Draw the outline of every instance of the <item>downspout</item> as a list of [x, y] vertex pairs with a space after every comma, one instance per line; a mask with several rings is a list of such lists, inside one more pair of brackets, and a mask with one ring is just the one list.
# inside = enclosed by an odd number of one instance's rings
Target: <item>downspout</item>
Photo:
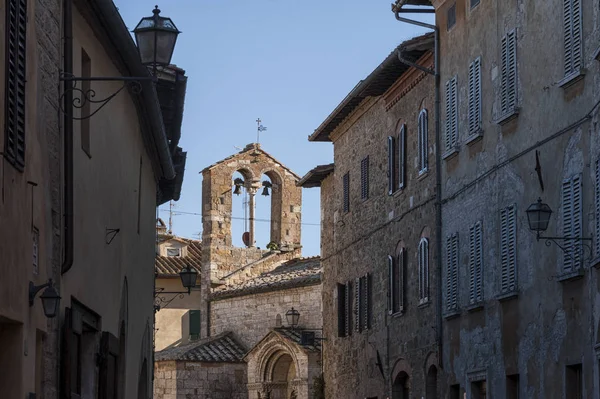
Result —
[[[72, 81], [63, 81], [64, 101], [64, 118], [63, 129], [64, 149], [63, 153], [64, 167], [64, 232], [64, 256], [60, 274], [64, 274], [69, 271], [73, 263], [73, 156], [73, 100]], [[64, 51], [63, 52], [64, 59], [63, 72], [64, 76], [72, 76], [73, 72], [73, 55], [72, 32], [72, 0], [64, 0], [63, 21]]]
[[[442, 316], [442, 207], [442, 184], [441, 165], [442, 159], [441, 154], [440, 109], [440, 57], [439, 30], [437, 26], [406, 18], [400, 16], [400, 13], [435, 13], [435, 9], [401, 9], [407, 0], [397, 0], [396, 4], [392, 4], [392, 9], [398, 21], [411, 24], [430, 29], [434, 31], [434, 67], [433, 74], [435, 78], [435, 142], [436, 150], [435, 154], [436, 158], [436, 197], [435, 201], [436, 215], [436, 244], [437, 296], [436, 305], [437, 309], [436, 322], [437, 326], [436, 330], [438, 345], [438, 366], [443, 370], [443, 335], [442, 331], [443, 327]], [[432, 71], [425, 71], [431, 74]], [[400, 54], [400, 60], [403, 61]]]

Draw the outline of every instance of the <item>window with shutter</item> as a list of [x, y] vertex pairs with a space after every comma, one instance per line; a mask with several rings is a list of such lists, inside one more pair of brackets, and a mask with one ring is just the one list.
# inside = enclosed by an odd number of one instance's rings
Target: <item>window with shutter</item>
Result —
[[347, 328], [347, 320], [346, 313], [347, 315], [347, 310], [346, 306], [347, 300], [346, 284], [341, 284], [337, 283], [337, 301], [338, 305], [337, 309], [338, 315], [338, 337], [345, 337]]
[[450, 30], [456, 23], [456, 3], [455, 3], [450, 7], [448, 8], [447, 15], [447, 30]]
[[25, 134], [26, 56], [27, 0], [6, 0], [6, 16], [5, 85], [5, 142], [4, 155], [8, 162], [21, 171], [25, 168]]
[[469, 301], [472, 305], [483, 301], [483, 278], [482, 274], [483, 264], [482, 235], [482, 227], [481, 222], [477, 222], [476, 224], [470, 227], [469, 244], [469, 270], [470, 280]]
[[347, 172], [343, 177], [343, 211], [345, 212], [349, 212], [349, 172]]
[[502, 58], [502, 70], [501, 93], [501, 111], [503, 115], [509, 114], [515, 111], [517, 99], [517, 72], [516, 33], [514, 29], [502, 38]]
[[388, 305], [389, 313], [393, 314], [404, 311], [404, 302], [403, 298], [404, 292], [404, 249], [401, 249], [397, 257], [390, 255], [388, 256], [389, 284], [389, 294]]
[[396, 309], [396, 305], [395, 307], [397, 297], [396, 296], [396, 284], [397, 284], [395, 276], [396, 270], [396, 261], [394, 256], [388, 255], [388, 313], [391, 314], [395, 313]]
[[458, 121], [457, 88], [457, 78], [454, 77], [446, 82], [446, 115], [445, 132], [446, 130], [445, 142], [446, 152], [456, 151], [458, 135]]
[[[568, 237], [582, 237], [582, 198], [581, 175], [576, 175], [569, 179], [564, 180], [562, 190], [563, 218], [563, 236]], [[581, 266], [581, 243], [574, 240], [565, 240], [564, 244], [563, 269], [564, 272], [571, 272]]]
[[429, 264], [428, 239], [423, 237], [420, 241], [418, 249], [418, 262], [419, 284], [419, 302], [420, 304], [428, 302], [429, 298]]
[[345, 331], [345, 336], [351, 335], [352, 329], [352, 312], [353, 288], [352, 284], [349, 280], [345, 286], [345, 327], [344, 325]]
[[594, 193], [595, 199], [595, 234], [594, 238], [595, 242], [595, 249], [596, 257], [600, 257], [600, 159], [595, 162], [595, 189]]
[[364, 200], [368, 199], [369, 195], [369, 158], [368, 156], [361, 160], [361, 199]]
[[420, 110], [418, 121], [418, 154], [419, 174], [427, 173], [428, 167], [428, 150], [427, 152], [428, 144], [428, 120], [427, 109]]
[[406, 256], [406, 252], [404, 248], [402, 248], [399, 253], [397, 257], [397, 291], [398, 311], [403, 313], [404, 309], [405, 287], [405, 266], [406, 262], [405, 260]]
[[447, 311], [454, 311], [458, 309], [458, 260], [459, 256], [458, 251], [458, 233], [455, 233], [447, 237], [446, 248], [446, 267], [447, 271], [446, 290], [447, 291], [446, 298], [447, 303], [446, 304]]
[[402, 124], [399, 132], [398, 141], [398, 159], [399, 163], [398, 174], [398, 189], [404, 189], [406, 182], [406, 125]]
[[200, 310], [189, 310], [189, 332], [190, 338], [189, 336], [190, 341], [192, 340], [196, 340], [200, 338], [201, 322], [201, 315]]
[[501, 293], [504, 294], [517, 291], [517, 255], [516, 251], [517, 247], [516, 214], [516, 206], [512, 205], [501, 210], [500, 215], [500, 245], [501, 267]]
[[362, 315], [363, 303], [362, 305], [363, 297], [363, 287], [361, 283], [361, 279], [356, 277], [354, 284], [355, 284], [354, 299], [354, 317], [355, 331], [360, 332], [362, 331], [361, 326], [362, 328]]
[[392, 136], [388, 136], [388, 194], [392, 195], [395, 191], [396, 173], [395, 175], [396, 167], [395, 161], [396, 159], [395, 138]]
[[363, 329], [367, 330], [371, 328], [372, 324], [372, 279], [371, 274], [368, 273], [363, 277], [364, 281], [364, 308], [365, 306], [364, 315], [364, 320]]
[[582, 17], [581, 0], [563, 0], [564, 16], [563, 14], [564, 34], [564, 69], [565, 77], [578, 73], [582, 67]]
[[469, 102], [468, 104], [469, 108], [468, 112], [469, 124], [469, 135], [476, 135], [480, 133], [481, 129], [481, 58], [477, 57], [470, 65], [469, 70]]

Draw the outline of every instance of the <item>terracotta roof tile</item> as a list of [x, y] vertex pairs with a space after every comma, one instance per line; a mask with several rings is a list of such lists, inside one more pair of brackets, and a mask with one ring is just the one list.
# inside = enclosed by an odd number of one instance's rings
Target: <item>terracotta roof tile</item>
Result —
[[[302, 333], [303, 329], [299, 328], [295, 329], [285, 328], [277, 328], [273, 330], [285, 338], [291, 341], [305, 349], [311, 351], [321, 351], [321, 340], [315, 338], [314, 345], [302, 345], [301, 342]], [[310, 329], [306, 331], [311, 331]], [[319, 338], [318, 335], [316, 338]]]
[[259, 276], [239, 284], [225, 286], [212, 294], [212, 299], [222, 299], [231, 297], [271, 291], [302, 286], [315, 285], [321, 283], [321, 274], [322, 270], [319, 256], [305, 258], [299, 258], [288, 261], [268, 272], [263, 273]]
[[177, 277], [180, 271], [186, 266], [193, 266], [199, 273], [201, 270], [201, 241], [195, 240], [185, 239], [178, 237], [171, 237], [183, 241], [188, 242], [187, 251], [188, 251], [188, 255], [184, 257], [175, 257], [161, 256], [157, 255], [155, 259], [155, 273], [160, 277]]
[[159, 361], [180, 360], [202, 362], [222, 362], [233, 363], [242, 362], [242, 359], [246, 352], [243, 346], [234, 339], [232, 332], [225, 332], [214, 337], [207, 338], [203, 340], [176, 347], [172, 347], [155, 353], [155, 360]]

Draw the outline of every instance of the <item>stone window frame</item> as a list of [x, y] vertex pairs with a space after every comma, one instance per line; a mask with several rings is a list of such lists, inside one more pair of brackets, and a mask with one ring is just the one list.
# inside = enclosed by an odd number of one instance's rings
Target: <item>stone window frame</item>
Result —
[[419, 176], [425, 175], [428, 171], [428, 113], [427, 109], [423, 108], [419, 113], [418, 120], [418, 160]]
[[405, 282], [406, 264], [406, 250], [402, 245], [395, 255], [388, 255], [388, 313], [391, 315], [400, 315], [404, 313]]
[[429, 260], [430, 256], [429, 251], [429, 240], [427, 237], [423, 237], [419, 240], [417, 258], [418, 268], [419, 292], [419, 305], [424, 305], [430, 302], [430, 289], [429, 285], [430, 281], [429, 274]]

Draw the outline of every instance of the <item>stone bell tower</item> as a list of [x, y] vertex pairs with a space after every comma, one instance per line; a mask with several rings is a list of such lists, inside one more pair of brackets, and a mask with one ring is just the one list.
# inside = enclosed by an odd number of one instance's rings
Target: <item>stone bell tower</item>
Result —
[[[255, 245], [254, 226], [254, 205], [255, 197], [264, 187], [260, 179], [262, 175], [268, 176], [272, 184], [268, 188], [271, 192], [270, 242], [275, 243], [279, 252], [299, 252], [301, 233], [301, 188], [296, 185], [300, 177], [283, 165], [273, 157], [260, 148], [260, 144], [249, 144], [242, 151], [206, 168], [201, 172], [203, 176], [202, 191], [202, 208], [203, 230], [202, 236], [203, 250], [203, 265], [210, 266], [212, 280], [220, 278], [230, 272], [262, 258], [268, 251], [258, 249]], [[248, 211], [249, 215], [249, 228], [246, 242], [248, 247], [241, 248], [232, 246], [231, 218], [232, 214], [232, 196], [236, 190], [245, 189], [249, 197]], [[238, 172], [244, 177], [234, 182], [233, 178], [234, 172]]]

